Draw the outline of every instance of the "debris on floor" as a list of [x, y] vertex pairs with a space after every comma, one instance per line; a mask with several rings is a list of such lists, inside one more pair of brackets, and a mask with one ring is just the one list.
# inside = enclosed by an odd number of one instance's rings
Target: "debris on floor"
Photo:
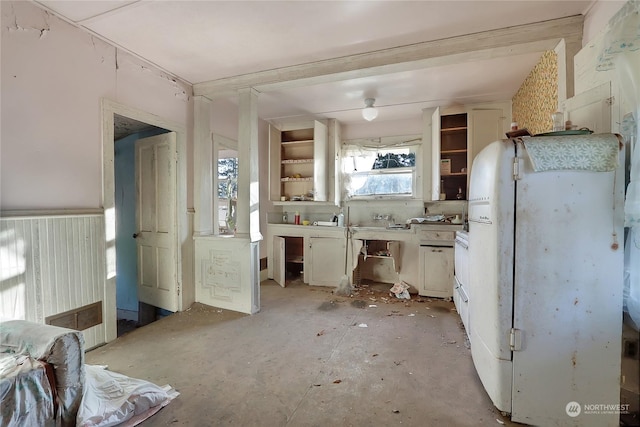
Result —
[[408, 290], [410, 286], [404, 282], [398, 282], [393, 285], [393, 286], [390, 290], [390, 291], [396, 298], [401, 299], [411, 299], [411, 297]]
[[341, 278], [340, 282], [334, 292], [336, 295], [349, 296], [353, 293], [353, 288], [350, 283], [349, 278], [345, 275]]
[[316, 336], [320, 336], [324, 335], [325, 331], [324, 329], [322, 330], [316, 334], [318, 335]]
[[337, 379], [332, 382], [335, 384], [340, 384], [342, 381], [343, 380]]
[[360, 323], [359, 325], [358, 323], [358, 327], [363, 328], [367, 328], [368, 326], [368, 325], [364, 323]]
[[364, 309], [366, 305], [366, 302], [363, 300], [356, 299], [358, 300], [352, 300], [351, 305], [354, 307]]

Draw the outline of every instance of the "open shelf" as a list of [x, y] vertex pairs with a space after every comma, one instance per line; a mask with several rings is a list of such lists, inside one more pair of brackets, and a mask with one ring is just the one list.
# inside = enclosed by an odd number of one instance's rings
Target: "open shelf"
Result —
[[304, 159], [284, 159], [280, 162], [283, 164], [302, 164], [313, 163], [315, 159], [311, 158], [306, 158]]
[[442, 127], [441, 132], [449, 132], [462, 131], [462, 130], [466, 131], [467, 129], [467, 127], [465, 126], [463, 127], [459, 127], [443, 128]]
[[285, 178], [281, 178], [281, 182], [306, 182], [313, 181], [313, 177], [305, 177], [295, 178], [283, 177]]
[[282, 141], [281, 144], [284, 145], [296, 145], [309, 144], [313, 144], [314, 140], [312, 139], [310, 140], [300, 140]]
[[440, 191], [446, 195], [444, 200], [456, 200], [459, 188], [466, 200], [467, 192], [468, 145], [467, 136], [467, 113], [460, 114], [446, 115], [441, 117], [440, 160], [448, 160], [451, 172], [447, 173], [442, 173], [442, 168], [440, 176], [441, 182], [441, 187]]

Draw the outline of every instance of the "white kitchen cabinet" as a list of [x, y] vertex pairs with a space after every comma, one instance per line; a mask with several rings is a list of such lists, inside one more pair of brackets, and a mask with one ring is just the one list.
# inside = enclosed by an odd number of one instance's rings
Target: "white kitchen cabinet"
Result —
[[[434, 111], [431, 121], [432, 131], [432, 200], [438, 200], [441, 192], [446, 194], [446, 200], [455, 199], [460, 188], [464, 199], [466, 199], [470, 173], [475, 156], [489, 143], [506, 137], [505, 132], [509, 130], [511, 111], [510, 101], [494, 103], [469, 105], [463, 108], [443, 110], [439, 108]], [[449, 161], [450, 168], [448, 171], [440, 168], [442, 159]]]
[[288, 281], [298, 279], [310, 285], [337, 286], [345, 272], [345, 262], [346, 240], [343, 229], [337, 227], [303, 226], [279, 224], [269, 224], [267, 233], [268, 261], [268, 276], [284, 287]]
[[449, 246], [420, 246], [419, 252], [420, 262], [420, 282], [418, 291], [420, 295], [450, 299], [452, 296], [452, 288], [454, 272], [454, 248]]
[[468, 155], [469, 161], [469, 177], [472, 166], [473, 160], [478, 153], [489, 144], [497, 140], [506, 138], [506, 117], [503, 109], [496, 108], [494, 109], [472, 109], [468, 111], [468, 138], [470, 142]]
[[458, 113], [460, 114], [443, 115], [440, 119], [440, 154], [439, 158], [440, 166], [440, 182], [441, 184], [440, 193], [445, 194], [445, 200], [465, 199], [467, 194], [468, 174], [468, 149], [469, 145], [468, 140], [467, 113]]
[[564, 101], [562, 108], [565, 116], [565, 120], [570, 120], [572, 124], [580, 128], [587, 128], [597, 133], [606, 133], [611, 132], [612, 101], [611, 96], [611, 82], [606, 83], [586, 91]]
[[333, 163], [329, 163], [328, 125], [317, 120], [303, 123], [287, 124], [278, 126], [270, 124], [270, 159], [269, 163], [270, 167], [269, 175], [270, 197], [271, 201], [281, 201], [282, 196], [287, 200], [325, 202], [329, 200], [329, 175], [333, 170]]
[[306, 269], [309, 273], [309, 285], [328, 286], [337, 286], [345, 273], [346, 249], [346, 238], [317, 237], [310, 237], [308, 240], [308, 246], [305, 248], [307, 265]]
[[272, 259], [273, 265], [273, 280], [285, 288], [287, 277], [293, 278], [302, 276], [304, 271], [304, 238], [300, 236], [273, 236], [273, 255]]

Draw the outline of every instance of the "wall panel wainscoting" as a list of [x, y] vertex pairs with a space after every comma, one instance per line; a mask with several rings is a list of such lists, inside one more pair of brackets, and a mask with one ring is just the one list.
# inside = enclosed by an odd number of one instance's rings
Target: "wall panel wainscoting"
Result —
[[[102, 303], [105, 299], [105, 230], [103, 213], [64, 215], [32, 215], [6, 216], [0, 219], [0, 319], [22, 319], [44, 324], [47, 318], [95, 303]], [[105, 342], [105, 324], [102, 322], [82, 330], [87, 349]], [[109, 314], [103, 305], [105, 316]]]

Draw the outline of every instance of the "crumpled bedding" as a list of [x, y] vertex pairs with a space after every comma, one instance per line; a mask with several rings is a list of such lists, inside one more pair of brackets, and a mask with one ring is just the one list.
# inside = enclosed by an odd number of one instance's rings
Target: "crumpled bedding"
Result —
[[135, 426], [154, 414], [179, 394], [168, 386], [160, 387], [147, 381], [128, 377], [118, 373], [109, 371], [103, 366], [85, 365], [86, 375], [82, 403], [78, 412], [77, 427], [107, 427], [121, 425], [126, 427]]
[[0, 399], [2, 403], [0, 409], [0, 426], [4, 427], [13, 426], [39, 426], [46, 427], [55, 425], [54, 406], [54, 400], [52, 390], [45, 369], [45, 364], [27, 355], [6, 354], [0, 354]]
[[[20, 320], [0, 321], [0, 353], [4, 356], [27, 356], [35, 361], [43, 361], [53, 366], [58, 404], [56, 418], [57, 424], [66, 427], [75, 426], [77, 413], [82, 397], [82, 389], [84, 382], [84, 338], [81, 332], [59, 327]], [[42, 394], [45, 390], [43, 385], [38, 388], [31, 388], [22, 391], [32, 393], [30, 400], [37, 401], [48, 398]], [[3, 404], [2, 424], [10, 412], [15, 412], [16, 408]], [[35, 372], [32, 381], [39, 375]], [[19, 398], [25, 399], [26, 393]], [[29, 365], [22, 365], [25, 370]], [[9, 423], [5, 425], [17, 425]], [[48, 382], [45, 375], [44, 380]]]
[[[160, 387], [147, 381], [131, 378], [124, 375], [108, 371], [103, 367], [84, 364], [84, 339], [81, 332], [73, 330], [21, 320], [0, 321], [0, 396], [2, 404], [0, 408], [0, 427], [36, 426], [41, 427], [106, 427], [118, 425], [125, 427], [135, 426], [157, 412], [179, 394], [169, 386]], [[48, 370], [52, 379], [47, 378]]]

